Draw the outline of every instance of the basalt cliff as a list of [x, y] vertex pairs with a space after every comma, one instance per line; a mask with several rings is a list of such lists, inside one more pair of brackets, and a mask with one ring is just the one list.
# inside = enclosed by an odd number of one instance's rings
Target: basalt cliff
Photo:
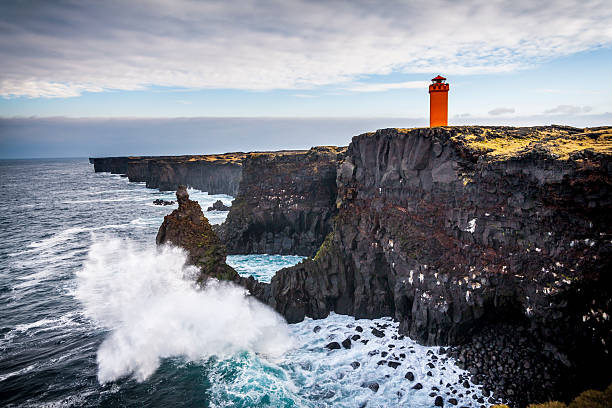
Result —
[[[307, 317], [324, 318], [332, 311], [361, 318], [392, 316], [400, 322], [400, 331], [424, 344], [456, 346], [445, 351], [471, 372], [472, 380], [520, 407], [534, 401], [570, 396], [585, 388], [606, 386], [612, 380], [610, 370], [612, 279], [610, 272], [612, 247], [612, 128], [581, 129], [559, 126], [520, 128], [474, 126], [409, 129], [386, 129], [354, 137], [346, 152], [325, 152], [338, 163], [335, 171], [330, 168], [319, 181], [313, 167], [300, 173], [300, 160], [286, 167], [282, 158], [251, 158], [245, 161], [242, 186], [224, 227], [220, 231], [226, 243], [237, 239], [244, 252], [283, 252], [283, 239], [279, 245], [261, 231], [268, 230], [295, 206], [304, 205], [329, 220], [326, 237], [314, 256], [293, 267], [280, 270], [268, 285], [247, 277], [233, 279], [294, 323]], [[335, 172], [335, 190], [321, 192], [313, 187], [286, 189], [293, 179], [316, 186]], [[316, 240], [307, 235], [296, 235], [285, 253], [298, 250], [305, 238], [304, 254], [311, 252]], [[290, 238], [291, 224], [283, 224], [283, 234]], [[302, 202], [291, 201], [298, 194], [305, 195]], [[273, 205], [266, 202], [268, 194], [275, 201]]]
[[148, 188], [156, 188], [162, 191], [175, 191], [179, 185], [185, 185], [202, 191], [206, 191], [210, 194], [225, 194], [233, 196], [237, 194], [241, 177], [242, 161], [247, 154], [239, 152], [214, 155], [162, 156], [137, 156], [90, 158], [89, 160], [94, 166], [95, 172], [107, 172], [124, 175], [132, 182], [145, 182]]
[[[354, 137], [337, 172], [337, 209], [332, 230], [314, 258], [278, 272], [269, 285], [245, 279], [249, 291], [284, 315], [290, 323], [307, 317], [322, 318], [332, 311], [364, 318], [394, 315], [404, 333], [425, 344], [464, 345], [453, 352], [463, 366], [471, 370], [475, 381], [488, 384], [499, 396], [516, 400], [518, 404], [547, 398], [598, 380], [605, 386], [610, 380], [611, 309], [612, 197], [612, 128], [582, 129], [555, 126], [531, 128], [478, 127], [454, 127], [426, 129], [387, 129]], [[546, 355], [547, 363], [535, 357]]]
[[304, 151], [254, 153], [248, 154], [243, 161], [242, 176], [238, 193], [233, 203], [225, 223], [217, 228], [217, 232], [231, 254], [267, 253], [276, 254], [290, 254], [313, 256], [332, 229], [332, 220], [336, 213], [336, 169], [347, 148], [323, 146]]

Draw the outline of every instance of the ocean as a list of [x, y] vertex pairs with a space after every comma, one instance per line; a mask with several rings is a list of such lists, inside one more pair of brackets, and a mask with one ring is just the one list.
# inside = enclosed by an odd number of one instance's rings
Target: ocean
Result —
[[[389, 318], [368, 320], [333, 314], [327, 318], [288, 325], [273, 310], [246, 296], [244, 290], [229, 283], [212, 284], [202, 290], [193, 285], [194, 268], [184, 266], [185, 255], [179, 248], [156, 248], [155, 237], [164, 216], [177, 206], [155, 206], [154, 199], [174, 200], [174, 193], [148, 189], [141, 183], [129, 183], [126, 178], [106, 173], [95, 173], [86, 159], [0, 160], [0, 406], [65, 407], [140, 407], [145, 406], [246, 407], [431, 407], [440, 395], [445, 405], [480, 406], [483, 398], [479, 386], [464, 383], [468, 376], [435, 347], [424, 347], [398, 334], [398, 323]], [[228, 261], [240, 274], [268, 282], [278, 269], [298, 263], [302, 257], [274, 255], [228, 256]], [[205, 209], [218, 199], [229, 205], [233, 197], [191, 190], [189, 195]], [[204, 212], [212, 224], [224, 222], [227, 212]], [[350, 339], [350, 348], [328, 350], [326, 344]], [[374, 328], [384, 331], [383, 338], [373, 335]]]

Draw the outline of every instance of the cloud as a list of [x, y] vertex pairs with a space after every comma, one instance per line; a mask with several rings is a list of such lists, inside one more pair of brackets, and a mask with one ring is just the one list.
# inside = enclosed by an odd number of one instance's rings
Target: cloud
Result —
[[407, 81], [409, 82], [389, 83], [356, 83], [344, 89], [349, 91], [358, 92], [382, 92], [390, 90], [403, 89], [426, 89], [430, 83], [429, 81]]
[[501, 108], [496, 108], [492, 110], [491, 110], [487, 113], [494, 116], [506, 114], [515, 112], [515, 109], [513, 108], [509, 108], [499, 107]]
[[592, 107], [588, 106], [583, 106], [583, 107], [572, 105], [559, 105], [554, 108], [550, 109], [544, 111], [545, 114], [564, 115], [575, 115], [583, 113], [588, 113], [592, 111]]
[[332, 85], [341, 89], [377, 86], [362, 83], [362, 78], [375, 75], [427, 73], [440, 72], [448, 75], [514, 71], [554, 58], [612, 44], [612, 11], [607, 0], [560, 0], [497, 2], [439, 0], [410, 2], [391, 0], [381, 4], [367, 1], [280, 1], [244, 0], [237, 8], [233, 2], [177, 0], [172, 1], [112, 0], [101, 2], [91, 0], [50, 2], [45, 0], [7, 0], [0, 3], [0, 61], [0, 95], [7, 97], [72, 97], [87, 92], [146, 89], [152, 86], [193, 89], [219, 88], [253, 90], [287, 89], [302, 90]]

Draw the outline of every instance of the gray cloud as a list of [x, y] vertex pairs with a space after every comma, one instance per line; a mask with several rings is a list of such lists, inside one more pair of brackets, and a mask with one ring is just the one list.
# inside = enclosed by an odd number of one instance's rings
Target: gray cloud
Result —
[[174, 0], [170, 1], [121, 0], [95, 1], [6, 0], [0, 3], [0, 95], [7, 97], [72, 97], [82, 93], [116, 89], [133, 90], [156, 86], [197, 89], [220, 88], [260, 90], [273, 89], [310, 89], [329, 84], [344, 88], [365, 75], [442, 72], [456, 74], [512, 71], [552, 58], [612, 43], [612, 10], [605, 0], [545, 0], [535, 4], [528, 1], [496, 2], [436, 0], [427, 2], [388, 1], [380, 4], [366, 1], [279, 1], [247, 0], [239, 2]]
[[515, 112], [515, 109], [513, 108], [508, 108], [500, 107], [489, 111], [488, 114], [494, 116], [506, 114]]
[[588, 113], [592, 111], [592, 107], [588, 106], [583, 106], [583, 107], [572, 105], [559, 105], [554, 108], [549, 109], [544, 112], [545, 114], [564, 115], [575, 115], [583, 113]]

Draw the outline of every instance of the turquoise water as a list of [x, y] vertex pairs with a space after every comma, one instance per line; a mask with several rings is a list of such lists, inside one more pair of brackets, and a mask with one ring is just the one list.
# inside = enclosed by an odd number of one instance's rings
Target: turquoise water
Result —
[[[457, 383], [462, 372], [451, 361], [431, 360], [437, 349], [420, 346], [408, 339], [397, 339], [397, 324], [390, 319], [360, 320], [333, 314], [326, 319], [289, 325], [271, 309], [246, 296], [244, 289], [228, 284], [212, 284], [202, 290], [193, 285], [194, 268], [184, 266], [185, 254], [177, 248], [157, 248], [153, 242], [164, 216], [176, 207], [153, 206], [154, 198], [173, 199], [173, 193], [161, 193], [115, 175], [95, 173], [86, 160], [25, 160], [0, 162], [0, 406], [80, 407], [85, 406], [312, 407], [400, 406], [423, 407], [433, 406], [432, 386], [447, 399], [454, 394], [460, 404], [472, 406], [475, 388], [459, 397], [444, 385]], [[242, 275], [269, 281], [276, 270], [299, 262], [302, 257], [271, 255], [228, 256], [228, 261]], [[233, 197], [190, 191], [190, 195], [206, 208], [218, 199], [229, 205]], [[325, 344], [359, 335], [350, 349], [329, 351]], [[205, 213], [213, 224], [224, 221], [226, 212]], [[378, 362], [395, 358], [402, 363], [397, 369]], [[385, 326], [385, 338], [374, 337], [372, 328]], [[416, 375], [414, 383], [403, 379], [408, 370]], [[374, 381], [379, 387], [376, 392], [366, 386]], [[416, 381], [424, 385], [422, 390], [411, 389]]]

